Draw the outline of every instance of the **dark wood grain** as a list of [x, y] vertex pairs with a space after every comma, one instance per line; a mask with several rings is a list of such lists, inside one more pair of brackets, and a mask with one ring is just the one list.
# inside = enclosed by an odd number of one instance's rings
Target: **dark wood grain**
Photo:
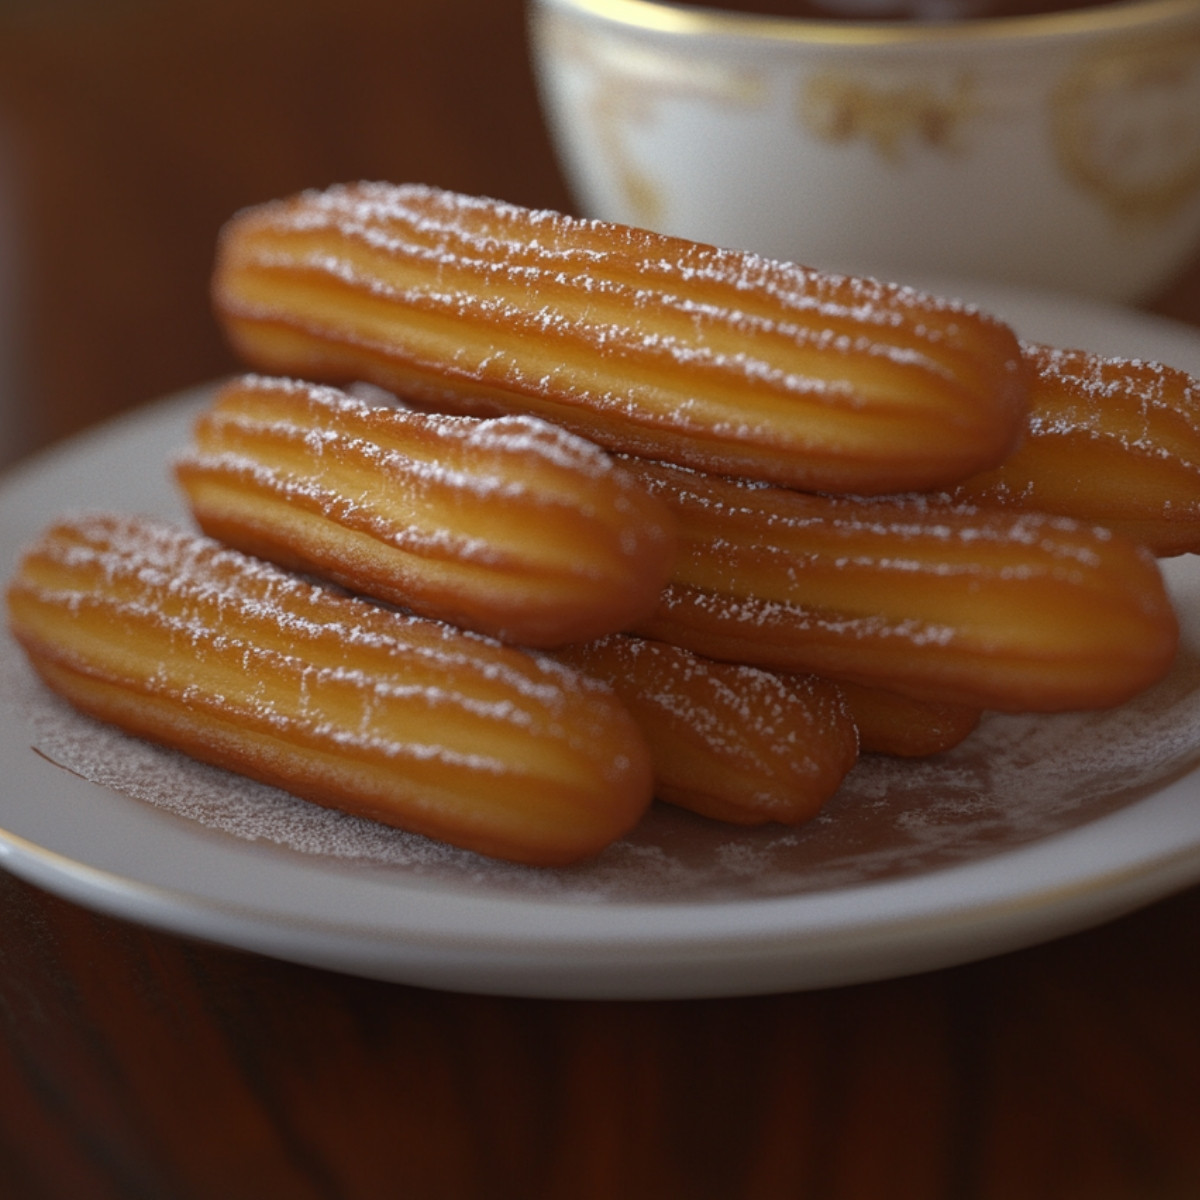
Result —
[[[184, 940], [90, 913], [0, 872], [0, 1196], [7, 1200], [306, 1200], [310, 1198], [770, 1200], [1193, 1200], [1200, 1195], [1200, 891], [1189, 892], [1101, 929], [979, 964], [866, 986], [743, 1000], [647, 1003], [554, 1002], [452, 995], [340, 976]], [[206, 284], [216, 228], [237, 207], [309, 185], [356, 177], [418, 179], [538, 205], [570, 206], [538, 117], [517, 0], [0, 0], [0, 127], [19, 175], [23, 240], [20, 385], [22, 451], [232, 367], [207, 311]], [[1200, 328], [1200, 262], [1153, 307]]]
[[637, 1003], [557, 1002], [452, 995], [349, 978], [194, 943], [94, 915], [0, 875], [0, 1033], [0, 1170], [16, 1196], [209, 1197], [661, 1197], [1002, 1198], [1189, 1197], [1200, 1194], [1200, 1035], [1195, 1018], [1200, 972], [1187, 932], [1200, 918], [1200, 894], [1193, 891], [1101, 929], [979, 964], [868, 986], [737, 1000]]

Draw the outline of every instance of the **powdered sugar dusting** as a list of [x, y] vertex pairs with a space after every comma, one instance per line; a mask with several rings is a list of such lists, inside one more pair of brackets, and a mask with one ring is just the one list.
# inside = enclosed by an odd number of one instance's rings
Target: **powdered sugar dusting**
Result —
[[[491, 266], [521, 250], [529, 250], [517, 265], [535, 264], [545, 273], [573, 286], [599, 288], [613, 259], [613, 240], [637, 267], [636, 278], [657, 281], [680, 278], [686, 283], [720, 283], [737, 295], [769, 294], [793, 311], [839, 313], [881, 328], [909, 322], [936, 302], [929, 293], [876, 280], [821, 272], [749, 252], [694, 243], [643, 230], [576, 218], [549, 210], [530, 210], [489, 198], [454, 193], [426, 185], [361, 182], [310, 191], [264, 210], [277, 228], [299, 230], [336, 229], [342, 236], [361, 241], [382, 252], [412, 252], [415, 243], [423, 254], [436, 261], [469, 261]], [[966, 320], [982, 319], [976, 307], [937, 298], [939, 310]], [[945, 336], [948, 330], [933, 328], [920, 331], [933, 339]], [[513, 232], [527, 226], [533, 231], [527, 239]]]
[[59, 767], [224, 836], [258, 842], [288, 853], [447, 880], [455, 886], [580, 900], [713, 899], [791, 895], [906, 875], [979, 859], [1085, 823], [1135, 799], [1200, 762], [1200, 653], [1187, 649], [1165, 682], [1122, 709], [1104, 713], [989, 717], [969, 740], [950, 754], [919, 763], [866, 756], [822, 814], [799, 829], [734, 830], [663, 806], [655, 809], [634, 833], [589, 863], [565, 870], [535, 870], [498, 863], [412, 835], [310, 805], [280, 792], [132, 739], [77, 714], [43, 689], [7, 638], [0, 646], [0, 718], [26, 723], [31, 750]]
[[[362, 376], [448, 408], [472, 407], [477, 393], [504, 410], [548, 413], [611, 448], [632, 449], [816, 489], [890, 491], [937, 486], [990, 463], [1017, 430], [1027, 391], [1019, 346], [1011, 330], [974, 309], [880, 281], [827, 274], [756, 255], [421, 187], [360, 183], [311, 192], [247, 211], [226, 228], [216, 279], [217, 306], [247, 361], [285, 370], [289, 360], [258, 341], [266, 329], [290, 328], [331, 374]], [[913, 438], [893, 436], [899, 422]]]

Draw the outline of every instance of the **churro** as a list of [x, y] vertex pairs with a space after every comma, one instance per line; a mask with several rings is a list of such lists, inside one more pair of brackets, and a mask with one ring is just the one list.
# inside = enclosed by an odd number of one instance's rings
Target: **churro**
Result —
[[675, 542], [669, 511], [592, 444], [534, 418], [515, 416], [487, 419], [433, 415], [365, 402], [326, 386], [249, 376], [227, 384], [196, 423], [192, 443], [176, 462], [176, 473], [202, 530], [235, 548], [338, 582], [351, 590], [511, 642], [540, 648], [591, 639], [627, 627], [653, 610], [672, 566]]
[[782, 676], [744, 665], [709, 661], [679, 647], [636, 637], [617, 635], [557, 652], [560, 659], [610, 685], [641, 727], [652, 753], [656, 798], [711, 818], [747, 826], [771, 822], [796, 825], [813, 817], [837, 789], [857, 758], [858, 736], [838, 687], [810, 677]]
[[1173, 660], [1178, 640], [1178, 623], [1158, 565], [1146, 549], [1107, 530], [1056, 517], [970, 508], [923, 496], [866, 500], [812, 495], [627, 458], [626, 467], [672, 507], [680, 528], [681, 550], [658, 612], [635, 630], [715, 658], [842, 679], [928, 700], [984, 709], [1042, 711], [1109, 707], [1121, 703], [1163, 677]]
[[837, 685], [858, 732], [860, 748], [863, 753], [880, 753], [898, 757], [927, 757], [950, 750], [961, 743], [977, 728], [982, 717], [981, 709], [973, 706], [915, 699], [880, 687], [868, 687], [843, 680]]
[[487, 855], [538, 865], [560, 865], [594, 854], [635, 825], [651, 800], [650, 755], [634, 722], [606, 688], [556, 662], [432, 621], [400, 614], [308, 581], [199, 536], [148, 520], [97, 515], [56, 523], [29, 549], [7, 594], [12, 632], [45, 682], [81, 710], [130, 731], [330, 807], [430, 836]]
[[806, 489], [873, 494], [946, 487], [1004, 460], [1021, 433], [1028, 401], [1027, 368], [1012, 329], [974, 309], [899, 286], [826, 273], [653, 233], [417, 186], [361, 183], [308, 192], [241, 212], [222, 231], [213, 282], [214, 308], [235, 349], [254, 370], [335, 382], [368, 381], [437, 409], [529, 413], [547, 418], [608, 448]]
[[950, 494], [960, 501], [1059, 514], [1104, 525], [1146, 545], [1159, 557], [1200, 551], [1200, 382], [1184, 372], [1158, 363], [1030, 344], [1024, 350], [1033, 373], [1028, 431], [1018, 448], [1001, 464], [958, 485]]

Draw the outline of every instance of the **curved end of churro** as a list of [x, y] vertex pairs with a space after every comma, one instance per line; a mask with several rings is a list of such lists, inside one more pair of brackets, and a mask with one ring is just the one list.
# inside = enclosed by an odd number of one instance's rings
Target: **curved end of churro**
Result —
[[1061, 515], [1104, 526], [1149, 547], [1159, 558], [1200, 551], [1200, 380], [1165, 364], [1029, 343], [1022, 348], [1033, 375], [1028, 429], [1020, 445], [1001, 464], [962, 481], [950, 493], [964, 502]]

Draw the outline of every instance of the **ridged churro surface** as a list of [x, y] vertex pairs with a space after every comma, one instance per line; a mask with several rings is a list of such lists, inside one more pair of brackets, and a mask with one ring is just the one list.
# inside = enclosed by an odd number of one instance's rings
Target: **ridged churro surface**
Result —
[[1109, 707], [1122, 702], [1162, 677], [1172, 663], [1178, 640], [1178, 623], [1157, 564], [1145, 549], [1104, 529], [1035, 514], [973, 509], [919, 496], [870, 500], [816, 496], [692, 472], [677, 467], [627, 460], [630, 470], [672, 506], [680, 527], [681, 552], [660, 609], [637, 630], [712, 657], [844, 679], [933, 701], [988, 709], [1042, 711]]
[[959, 485], [951, 494], [961, 501], [1060, 514], [1103, 525], [1145, 544], [1160, 557], [1200, 551], [1200, 381], [1177, 369], [1159, 363], [1031, 344], [1024, 349], [1033, 374], [1028, 432], [1017, 449], [1002, 464]]
[[535, 418], [514, 416], [491, 419], [442, 416], [367, 403], [331, 388], [287, 380], [249, 377], [229, 382], [197, 422], [191, 445], [176, 461], [176, 473], [200, 526], [213, 537], [245, 551], [331, 579], [357, 592], [502, 639], [539, 648], [590, 639], [627, 627], [653, 610], [673, 564], [675, 542], [670, 511], [593, 445]]
[[198, 536], [137, 518], [95, 516], [57, 523], [28, 552], [7, 594], [11, 628], [40, 676], [78, 708], [127, 730], [282, 788], [311, 801], [428, 835], [488, 855], [535, 864], [562, 864], [593, 854], [635, 825], [651, 799], [649, 751], [631, 718], [606, 689], [556, 663], [440, 623], [394, 613], [296, 577]]
[[562, 660], [610, 685], [639, 723], [652, 751], [657, 798], [703, 815], [738, 824], [797, 824], [812, 818], [835, 792], [857, 759], [858, 737], [838, 687], [809, 677], [780, 676], [745, 665], [710, 661], [681, 648], [641, 638], [618, 635], [558, 652]]
[[612, 449], [809, 489], [878, 493], [949, 486], [1004, 459], [1023, 428], [1029, 382], [1017, 339], [1008, 327], [971, 309], [898, 286], [834, 275], [660, 235], [418, 186], [363, 183], [307, 193], [241, 212], [223, 230], [213, 282], [215, 310], [236, 349], [255, 370], [331, 381], [366, 380], [436, 408], [527, 412], [545, 416]]

